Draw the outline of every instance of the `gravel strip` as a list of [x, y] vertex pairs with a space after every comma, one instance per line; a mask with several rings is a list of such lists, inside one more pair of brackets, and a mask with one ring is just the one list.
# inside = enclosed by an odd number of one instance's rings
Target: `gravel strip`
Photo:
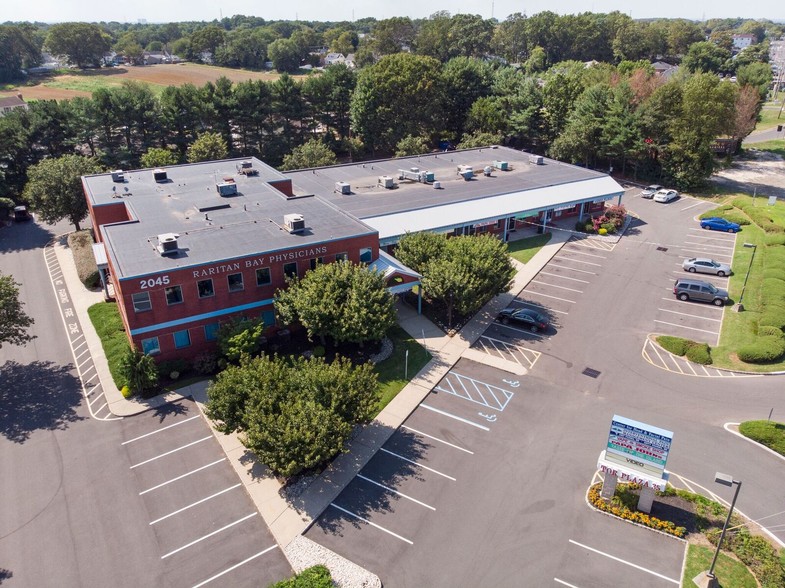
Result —
[[382, 584], [378, 576], [320, 545], [301, 535], [297, 535], [284, 549], [285, 555], [297, 574], [307, 568], [320, 564], [326, 566], [330, 571], [334, 584], [342, 588], [381, 588]]

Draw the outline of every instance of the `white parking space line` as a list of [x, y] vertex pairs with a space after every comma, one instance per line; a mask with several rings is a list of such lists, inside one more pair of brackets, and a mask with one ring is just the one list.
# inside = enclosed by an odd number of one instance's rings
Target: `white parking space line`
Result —
[[540, 271], [538, 275], [546, 275], [558, 278], [563, 279], [579, 282], [587, 284], [591, 283], [590, 281], [584, 280], [579, 279], [552, 273], [544, 271]]
[[[705, 256], [710, 256], [714, 258], [726, 258], [729, 263], [732, 259], [733, 255], [724, 253], [706, 252], [708, 251], [692, 248], [681, 248], [682, 251]], [[696, 256], [695, 254], [691, 256]]]
[[579, 588], [579, 587], [572, 584], [566, 582], [555, 577], [554, 576], [554, 581], [558, 583], [568, 587], [569, 588]]
[[200, 417], [200, 415], [196, 415], [180, 421], [176, 422], [172, 424], [134, 438], [126, 441], [120, 445], [125, 445], [133, 442], [167, 430], [179, 425]]
[[527, 302], [516, 299], [514, 299], [513, 302], [522, 305], [544, 310], [544, 311], [556, 313], [565, 315], [570, 314], [567, 312], [549, 308], [545, 306], [531, 302]]
[[724, 240], [730, 241], [736, 239], [736, 234], [728, 233], [727, 232], [711, 231], [704, 229], [697, 228], [692, 228], [688, 231], [699, 233], [707, 239]]
[[583, 252], [575, 250], [569, 247], [564, 247], [563, 250], [574, 254], [598, 258], [603, 260], [607, 259], [607, 256], [599, 255], [596, 254]]
[[[585, 260], [571, 259], [567, 257], [563, 257], [559, 256], [560, 257], [553, 258], [559, 261], [567, 261], [567, 262], [580, 264], [589, 265], [597, 267], [602, 267], [602, 264], [586, 261]], [[570, 266], [565, 266], [568, 267]]]
[[166, 481], [155, 486], [147, 489], [138, 493], [142, 495], [187, 477], [193, 474], [208, 468], [221, 462], [226, 461], [225, 457], [191, 471]]
[[530, 330], [524, 329], [510, 325], [498, 324], [495, 325], [499, 328], [507, 329], [519, 332], [526, 335], [533, 336], [539, 339], [548, 339], [544, 336], [536, 333], [531, 332]]
[[228, 529], [257, 515], [257, 513], [255, 512], [225, 526], [199, 538], [166, 554], [161, 556], [161, 560], [167, 558], [202, 541], [207, 539]]
[[410, 431], [417, 434], [436, 441], [472, 455], [474, 454], [474, 452], [449, 442], [439, 438], [430, 435], [423, 432], [410, 427], [406, 425], [401, 425], [401, 427]]
[[699, 201], [696, 203], [691, 205], [684, 208], [680, 209], [680, 211], [684, 211], [689, 210], [693, 208], [697, 207], [703, 204], [705, 204], [705, 202]]
[[680, 586], [680, 581], [673, 579], [649, 569], [638, 565], [617, 557], [580, 543], [570, 539], [569, 542], [575, 545], [613, 560], [650, 574]]
[[212, 438], [212, 435], [206, 437], [169, 451], [144, 461], [129, 467], [132, 469], [172, 454], [197, 444], [205, 441]]
[[685, 241], [685, 244], [693, 245], [697, 245], [705, 247], [728, 250], [732, 251], [736, 248], [730, 247], [723, 245], [714, 245], [706, 243], [700, 242], [689, 241]]
[[534, 279], [530, 282], [547, 286], [565, 290], [578, 293], [583, 293], [583, 291], [576, 289], [558, 285], [552, 284], [538, 280]]
[[575, 304], [576, 302], [574, 301], [545, 294], [533, 291], [525, 290], [526, 294], [531, 294], [545, 297], [562, 301]]
[[215, 575], [193, 586], [192, 588], [199, 588], [211, 582], [257, 558], [277, 548], [277, 545], [274, 545], [238, 563]]
[[489, 428], [469, 420], [436, 408], [430, 406], [423, 403], [421, 403], [420, 406], [426, 409], [459, 421], [471, 425], [475, 427], [486, 431], [490, 431]]
[[153, 525], [161, 521], [176, 515], [187, 510], [232, 490], [237, 488], [243, 485], [239, 483], [235, 485], [220, 491], [212, 495], [199, 500], [175, 511], [150, 522], [149, 525]]
[[553, 262], [559, 259], [555, 258], [548, 262], [556, 267], [565, 269], [571, 271], [582, 273], [593, 275], [599, 275], [595, 272], [576, 268], [574, 268], [568, 266], [564, 266]]
[[683, 328], [711, 334], [714, 335], [718, 335], [718, 332], [701, 329], [677, 324], [671, 323], [665, 321], [655, 320], [654, 322], [668, 325], [680, 328]]
[[[723, 312], [724, 307], [720, 307], [713, 305], [707, 304], [703, 304], [702, 307], [706, 310]], [[674, 297], [668, 298], [663, 296], [662, 300], [679, 304], [684, 305], [686, 301], [681, 301]], [[668, 290], [672, 291], [672, 288], [665, 288]]]
[[395, 494], [407, 499], [415, 503], [434, 511], [437, 509], [410, 496], [407, 495], [392, 488], [377, 482], [360, 474], [357, 474], [356, 477], [375, 485]]
[[[483, 348], [484, 351], [490, 355], [494, 355], [488, 348], [482, 339], [488, 339], [491, 343], [493, 351], [502, 359], [507, 359], [503, 351], [498, 348], [495, 342], [497, 340], [484, 336], [482, 336], [479, 341], [479, 343]], [[522, 365], [520, 361], [513, 355], [513, 359], [520, 365]]]
[[413, 545], [412, 541], [385, 528], [362, 517], [333, 503], [330, 503], [330, 507], [331, 506], [359, 520], [363, 521], [372, 526], [411, 545]]
[[388, 450], [382, 447], [380, 451], [384, 452], [397, 458], [439, 475], [452, 481], [456, 481], [457, 479], [444, 473], [424, 465], [410, 459]]
[[660, 308], [658, 310], [684, 316], [696, 318], [703, 320], [707, 320], [717, 322], [721, 322], [721, 319], [716, 319], [690, 314]]

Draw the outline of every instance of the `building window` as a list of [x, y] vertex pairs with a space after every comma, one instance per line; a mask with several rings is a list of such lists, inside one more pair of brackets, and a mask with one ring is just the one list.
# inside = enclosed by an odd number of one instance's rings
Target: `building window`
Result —
[[228, 287], [230, 292], [242, 291], [244, 289], [243, 276], [242, 272], [228, 275]]
[[198, 294], [199, 298], [204, 298], [211, 297], [215, 295], [213, 283], [212, 279], [205, 279], [197, 282]]
[[504, 219], [501, 219], [497, 220], [497, 229], [501, 230], [502, 229], [504, 228], [505, 221]]
[[183, 302], [183, 299], [181, 286], [178, 285], [165, 288], [166, 299], [168, 305], [173, 305], [178, 304]]
[[220, 323], [212, 323], [204, 325], [205, 340], [209, 341], [213, 341], [217, 339], [218, 331], [220, 327]]
[[284, 265], [283, 269], [285, 276], [290, 277], [298, 277], [297, 266], [297, 262], [292, 262]]
[[508, 220], [508, 230], [512, 231], [516, 229], [516, 218], [514, 217], [509, 217]]
[[373, 261], [372, 256], [372, 248], [360, 248], [360, 254], [359, 258], [361, 263], [366, 263], [370, 264]]
[[160, 347], [158, 337], [154, 337], [150, 338], [141, 340], [142, 349], [143, 353], [147, 355], [155, 355], [160, 353]]
[[348, 253], [344, 252], [336, 254], [336, 262], [344, 261], [348, 261]]
[[271, 284], [271, 275], [270, 268], [264, 268], [256, 270], [256, 278], [257, 286], [262, 286]]
[[142, 312], [151, 310], [152, 307], [150, 299], [149, 292], [144, 292], [140, 293], [132, 294], [132, 299], [135, 312]]
[[317, 266], [324, 263], [324, 259], [323, 257], [319, 257], [317, 258], [313, 258], [309, 260], [310, 262], [310, 268], [311, 270], [315, 270]]
[[261, 315], [264, 325], [267, 327], [271, 326], [275, 324], [275, 315], [274, 311], [270, 310], [268, 311], [263, 311]]
[[174, 333], [174, 338], [175, 348], [180, 349], [191, 345], [191, 340], [190, 335], [188, 330], [182, 330]]

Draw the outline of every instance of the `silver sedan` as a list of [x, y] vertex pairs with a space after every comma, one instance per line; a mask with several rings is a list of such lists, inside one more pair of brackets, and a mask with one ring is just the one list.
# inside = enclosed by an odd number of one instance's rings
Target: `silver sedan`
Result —
[[722, 277], [730, 275], [732, 273], [731, 268], [728, 264], [723, 264], [707, 258], [689, 258], [684, 260], [682, 266], [684, 270], [693, 273], [703, 273], [716, 275]]

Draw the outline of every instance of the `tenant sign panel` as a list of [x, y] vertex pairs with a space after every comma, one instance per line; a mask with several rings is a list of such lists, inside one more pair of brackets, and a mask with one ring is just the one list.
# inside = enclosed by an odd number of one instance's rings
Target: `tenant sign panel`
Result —
[[606, 460], [616, 463], [627, 468], [639, 471], [646, 474], [660, 476], [664, 471], [673, 436], [673, 432], [617, 415], [613, 415], [606, 451]]

